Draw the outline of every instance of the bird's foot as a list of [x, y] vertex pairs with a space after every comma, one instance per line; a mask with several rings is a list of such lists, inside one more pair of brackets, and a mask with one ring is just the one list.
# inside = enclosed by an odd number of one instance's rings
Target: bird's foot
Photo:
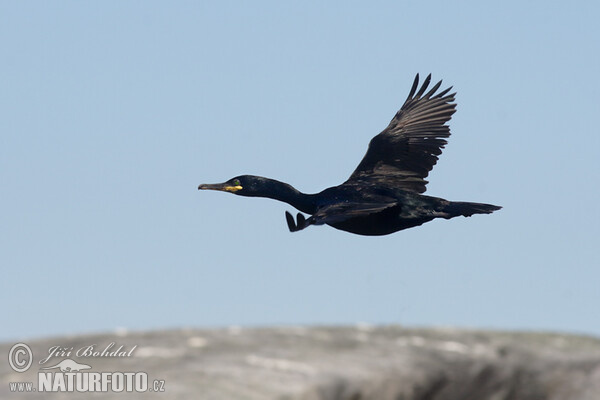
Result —
[[286, 218], [286, 219], [290, 232], [295, 232], [303, 229], [307, 226], [306, 219], [301, 213], [298, 213], [295, 221], [293, 216], [287, 211], [285, 212]]

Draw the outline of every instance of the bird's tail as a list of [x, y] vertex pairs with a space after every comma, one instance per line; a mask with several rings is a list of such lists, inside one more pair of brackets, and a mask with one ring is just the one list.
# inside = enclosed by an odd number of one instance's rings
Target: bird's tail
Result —
[[462, 216], [469, 217], [475, 214], [489, 214], [502, 208], [502, 207], [494, 205], [480, 203], [464, 202], [451, 202], [445, 207], [444, 212], [450, 214], [449, 218], [462, 215]]

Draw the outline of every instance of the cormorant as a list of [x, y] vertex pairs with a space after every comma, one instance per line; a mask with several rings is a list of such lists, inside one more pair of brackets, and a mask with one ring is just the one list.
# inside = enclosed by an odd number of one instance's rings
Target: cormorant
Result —
[[366, 154], [356, 169], [346, 181], [340, 185], [328, 188], [316, 194], [303, 194], [287, 183], [262, 177], [249, 175], [238, 176], [220, 184], [202, 184], [197, 189], [225, 191], [244, 196], [269, 198], [285, 202], [306, 214], [311, 214], [308, 218], [298, 212], [296, 219], [286, 210], [286, 221], [291, 232], [299, 231], [309, 226], [326, 224], [338, 229], [361, 235], [384, 235], [423, 224], [436, 218], [449, 219], [458, 216], [468, 217], [474, 214], [488, 214], [501, 208], [495, 205], [466, 202], [453, 202], [440, 198], [422, 195], [426, 190], [426, 177], [436, 163], [450, 135], [450, 130], [447, 124], [456, 108], [455, 93], [447, 94], [451, 87], [436, 94], [442, 82], [438, 82], [431, 90], [425, 93], [431, 81], [431, 74], [427, 77], [418, 91], [419, 78], [417, 74], [407, 99], [386, 128], [371, 140]]

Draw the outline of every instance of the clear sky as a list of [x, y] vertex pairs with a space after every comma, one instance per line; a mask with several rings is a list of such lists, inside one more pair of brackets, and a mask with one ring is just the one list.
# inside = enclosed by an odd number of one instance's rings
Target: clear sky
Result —
[[[0, 3], [0, 256], [0, 340], [129, 329], [239, 325], [366, 323], [564, 331], [600, 335], [600, 164], [598, 160], [600, 100], [600, 2], [511, 1], [495, 2], [392, 1], [388, 2], [108, 2], [4, 2]], [[493, 203], [505, 207], [492, 215], [441, 220], [383, 237], [361, 237], [323, 226], [289, 234], [283, 214], [292, 207], [267, 199], [250, 199], [217, 192], [197, 192], [198, 183], [220, 182], [245, 172], [283, 180], [308, 193], [343, 182], [360, 161], [372, 136], [384, 128], [405, 99], [417, 71], [457, 90], [458, 111], [451, 120], [452, 138], [429, 179], [428, 194], [449, 199]]]

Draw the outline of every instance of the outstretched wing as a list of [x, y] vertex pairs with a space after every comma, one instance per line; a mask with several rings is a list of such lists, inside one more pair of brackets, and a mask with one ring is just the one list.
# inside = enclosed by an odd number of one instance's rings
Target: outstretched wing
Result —
[[436, 163], [451, 132], [447, 124], [455, 110], [455, 93], [447, 94], [451, 87], [436, 94], [442, 82], [438, 82], [430, 91], [424, 94], [432, 80], [429, 74], [416, 94], [420, 76], [417, 74], [407, 100], [391, 121], [387, 128], [371, 140], [366, 154], [346, 183], [366, 182], [383, 187], [403, 189], [419, 193], [425, 192], [427, 183], [425, 179]]

